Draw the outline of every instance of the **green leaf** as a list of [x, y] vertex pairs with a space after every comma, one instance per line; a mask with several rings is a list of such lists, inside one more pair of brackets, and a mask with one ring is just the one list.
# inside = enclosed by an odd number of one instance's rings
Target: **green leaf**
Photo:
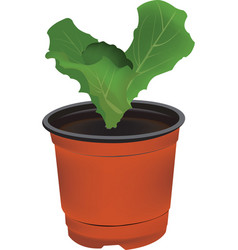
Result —
[[124, 52], [116, 47], [115, 45], [108, 45], [108, 44], [104, 42], [99, 42], [101, 43], [96, 43], [90, 44], [87, 48], [83, 53], [83, 58], [85, 63], [88, 64], [92, 64], [98, 62], [103, 56], [109, 58], [115, 65], [119, 67], [123, 67], [127, 65], [131, 68], [133, 68], [133, 65], [131, 61], [127, 59]]
[[133, 69], [138, 75], [132, 80], [128, 86], [128, 93], [127, 91], [128, 100], [131, 101], [135, 98], [142, 89], [146, 89], [151, 79], [155, 76], [171, 70], [180, 59], [189, 55], [194, 47], [194, 43], [189, 34], [185, 31], [184, 24], [187, 16], [185, 12], [176, 8], [165, 2], [158, 0], [153, 0], [142, 5], [138, 8], [139, 18], [139, 23], [137, 28], [134, 32], [134, 40], [125, 55], [133, 62]]
[[82, 56], [82, 52], [86, 49], [89, 44], [95, 43], [98, 41], [90, 35], [81, 31], [76, 27], [71, 19], [67, 18], [58, 22], [51, 27], [48, 31], [49, 39], [50, 37], [50, 42], [49, 51], [54, 51], [61, 52], [66, 54], [70, 61], [75, 62], [83, 62]]
[[[71, 19], [67, 18], [60, 21], [55, 24], [48, 30], [48, 33], [50, 40], [49, 52], [57, 52], [64, 53], [71, 62], [79, 63], [79, 62], [83, 63], [83, 59], [82, 54], [87, 47], [89, 45], [98, 41], [90, 35], [81, 31], [76, 27]], [[72, 71], [70, 72], [71, 78], [79, 80], [81, 84], [81, 88], [80, 91], [84, 92], [88, 91], [88, 85], [87, 81], [84, 76], [81, 72]], [[65, 74], [65, 71], [57, 62], [56, 67], [61, 73]]]
[[[72, 78], [72, 72], [74, 72], [73, 78], [75, 79], [76, 72], [80, 72], [84, 76], [87, 81], [88, 85], [88, 94], [90, 95], [91, 99], [97, 108], [97, 112], [101, 114], [106, 124], [106, 127], [109, 128], [115, 127], [122, 117], [127, 110], [131, 108], [131, 105], [128, 103], [126, 94], [127, 92], [127, 87], [132, 78], [136, 75], [135, 74], [128, 65], [120, 67], [113, 63], [112, 60], [105, 56], [102, 56], [100, 60], [95, 63], [91, 64], [87, 64], [71, 62], [65, 54], [61, 52], [47, 52], [47, 58], [56, 58], [56, 65], [61, 66], [56, 69], [63, 69], [62, 73], [68, 75]], [[92, 61], [99, 57], [96, 53], [92, 58]], [[126, 59], [124, 53], [120, 55], [124, 58], [119, 59], [122, 61]], [[115, 53], [118, 53], [117, 48], [113, 45]]]

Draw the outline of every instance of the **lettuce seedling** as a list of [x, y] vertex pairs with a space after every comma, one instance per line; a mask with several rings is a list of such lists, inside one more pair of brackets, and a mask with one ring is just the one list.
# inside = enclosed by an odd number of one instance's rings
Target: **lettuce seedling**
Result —
[[179, 60], [189, 55], [194, 47], [194, 43], [189, 34], [184, 28], [184, 24], [187, 16], [185, 12], [176, 8], [169, 4], [160, 0], [156, 0], [145, 3], [138, 8], [139, 18], [139, 22], [138, 26], [134, 32], [134, 38], [129, 48], [125, 53], [114, 45], [110, 45], [104, 42], [100, 42], [90, 35], [79, 30], [74, 24], [71, 19], [65, 19], [57, 23], [50, 28], [48, 32], [50, 39], [50, 44], [49, 51], [46, 55], [47, 58], [55, 58], [57, 70], [73, 79], [79, 81], [81, 85], [80, 92], [88, 93], [92, 101], [96, 107], [96, 112], [100, 114], [103, 118], [107, 128], [115, 128], [127, 110], [131, 108], [131, 103], [141, 90], [146, 89], [151, 79], [156, 76], [172, 69]]

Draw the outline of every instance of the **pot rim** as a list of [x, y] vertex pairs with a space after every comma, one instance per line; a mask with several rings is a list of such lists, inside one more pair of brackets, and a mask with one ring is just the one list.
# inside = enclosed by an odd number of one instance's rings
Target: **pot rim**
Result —
[[[51, 133], [65, 138], [70, 139], [81, 141], [95, 142], [104, 143], [114, 143], [133, 142], [147, 140], [159, 137], [167, 134], [179, 128], [185, 121], [185, 117], [183, 113], [178, 109], [169, 105], [155, 102], [147, 101], [137, 101], [132, 101], [132, 107], [137, 105], [151, 107], [154, 109], [149, 109], [156, 111], [156, 107], [161, 113], [161, 108], [168, 113], [173, 113], [178, 116], [178, 121], [173, 125], [165, 129], [160, 130], [155, 132], [133, 135], [116, 136], [104, 135], [92, 135], [76, 133], [70, 132], [57, 128], [50, 124], [49, 119], [54, 115], [63, 111], [77, 107], [84, 106], [94, 106], [91, 101], [83, 102], [73, 104], [64, 106], [54, 110], [46, 115], [43, 120], [42, 123], [45, 129]], [[144, 111], [146, 108], [144, 107]], [[166, 112], [163, 113], [166, 114]]]

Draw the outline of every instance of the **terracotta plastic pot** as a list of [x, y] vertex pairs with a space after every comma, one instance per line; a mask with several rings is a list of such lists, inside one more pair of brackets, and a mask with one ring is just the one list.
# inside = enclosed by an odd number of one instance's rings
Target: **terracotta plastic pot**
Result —
[[134, 101], [132, 110], [128, 110], [116, 129], [107, 130], [102, 119], [95, 111], [95, 106], [90, 102], [76, 104], [60, 108], [48, 114], [43, 121], [44, 127], [51, 132], [52, 141], [55, 145], [60, 191], [62, 208], [65, 213], [69, 236], [76, 242], [84, 246], [101, 248], [105, 245], [120, 245], [126, 249], [136, 248], [154, 242], [162, 236], [166, 230], [171, 197], [175, 152], [180, 127], [184, 121], [184, 116], [182, 112], [168, 105], [141, 101]]

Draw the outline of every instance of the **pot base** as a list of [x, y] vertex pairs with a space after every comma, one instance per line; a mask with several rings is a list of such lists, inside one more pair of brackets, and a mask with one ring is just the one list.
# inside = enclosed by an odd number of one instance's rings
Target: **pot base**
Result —
[[77, 243], [83, 246], [94, 248], [101, 248], [107, 245], [119, 245], [125, 249], [131, 249], [141, 247], [147, 245], [156, 241], [163, 236], [166, 231], [167, 224], [168, 218], [168, 212], [160, 216], [151, 220], [144, 222], [134, 224], [118, 226], [106, 226], [94, 225], [78, 222], [80, 221], [73, 220], [66, 216], [66, 223], [68, 227], [68, 233], [70, 238]]

